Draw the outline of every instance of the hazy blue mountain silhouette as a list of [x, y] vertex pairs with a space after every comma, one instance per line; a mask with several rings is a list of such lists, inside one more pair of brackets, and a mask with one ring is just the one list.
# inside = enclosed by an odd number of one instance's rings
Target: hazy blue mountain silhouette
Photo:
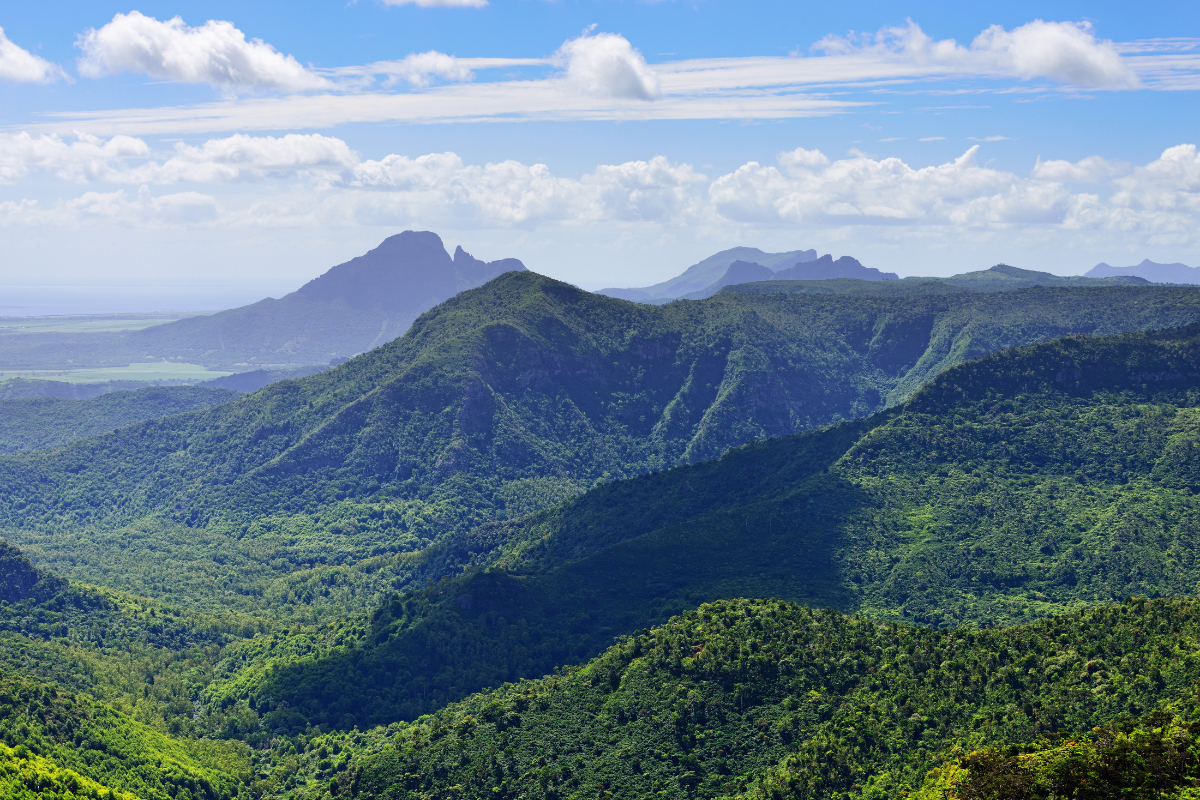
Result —
[[715, 254], [692, 266], [676, 277], [655, 285], [639, 288], [608, 288], [600, 290], [599, 294], [639, 302], [664, 302], [706, 290], [721, 279], [734, 262], [741, 261], [757, 264], [774, 270], [817, 258], [816, 250], [801, 250], [778, 253], [768, 253], [753, 247], [735, 247]]
[[835, 260], [829, 253], [817, 259], [798, 263], [794, 266], [774, 272], [773, 280], [821, 280], [840, 279], [877, 280], [898, 280], [898, 275], [894, 273], [886, 273], [874, 268], [866, 267], [853, 257], [843, 256]]
[[1139, 265], [1128, 267], [1114, 267], [1102, 262], [1098, 264], [1086, 273], [1087, 277], [1100, 278], [1129, 276], [1138, 277], [1155, 283], [1200, 284], [1200, 267], [1189, 267], [1181, 263], [1163, 264], [1144, 259]]
[[40, 368], [74, 366], [121, 366], [146, 359], [170, 359], [242, 371], [324, 364], [364, 352], [403, 335], [417, 316], [463, 290], [476, 287], [505, 272], [526, 270], [517, 258], [484, 262], [457, 248], [452, 258], [437, 233], [407, 231], [390, 237], [369, 252], [334, 267], [288, 295], [205, 316], [198, 316], [125, 334], [35, 334], [7, 336], [0, 340], [0, 368]]

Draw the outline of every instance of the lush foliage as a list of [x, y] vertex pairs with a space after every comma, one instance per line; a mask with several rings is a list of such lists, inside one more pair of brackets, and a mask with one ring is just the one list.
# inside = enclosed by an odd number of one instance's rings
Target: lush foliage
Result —
[[939, 626], [1015, 623], [1132, 595], [1189, 595], [1200, 581], [1196, 454], [1200, 435], [1200, 329], [1179, 332], [1061, 340], [995, 356], [951, 370], [897, 411], [807, 435], [752, 445], [705, 463], [602, 486], [564, 505], [506, 525], [492, 525], [426, 550], [422, 557], [443, 567], [468, 565], [463, 574], [393, 598], [373, 613], [356, 638], [343, 627], [298, 646], [282, 641], [261, 649], [207, 691], [214, 704], [250, 698], [261, 711], [284, 707], [311, 723], [366, 725], [413, 717], [489, 685], [545, 674], [559, 664], [582, 662], [622, 635], [709, 600], [733, 596], [771, 597]]
[[[942, 369], [978, 354], [1071, 331], [1109, 331], [1174, 325], [1200, 318], [1200, 290], [1174, 287], [1063, 288], [944, 297], [727, 296], [654, 308], [591, 295], [539, 276], [513, 273], [453, 299], [421, 318], [406, 337], [323, 374], [275, 384], [254, 395], [207, 410], [141, 423], [55, 451], [0, 458], [0, 525], [38, 561], [70, 577], [104, 583], [149, 571], [155, 576], [123, 587], [152, 597], [186, 584], [190, 593], [209, 585], [235, 600], [277, 591], [304, 597], [315, 581], [351, 581], [357, 597], [378, 598], [380, 582], [353, 569], [365, 559], [389, 557], [493, 520], [517, 517], [604, 481], [712, 457], [732, 446], [862, 415], [904, 397]], [[233, 565], [211, 581], [214, 551]], [[373, 524], [386, 515], [400, 520], [381, 538]], [[285, 576], [313, 569], [298, 588]], [[392, 576], [391, 588], [405, 587], [403, 571]], [[118, 538], [125, 546], [98, 546]], [[328, 521], [335, 503], [340, 519]]]
[[[1009, 629], [931, 630], [769, 601], [724, 601], [702, 606], [659, 628], [631, 635], [583, 667], [476, 696], [410, 724], [395, 724], [354, 745], [357, 734], [332, 734], [309, 741], [308, 790], [311, 794], [371, 798], [494, 797], [718, 797], [741, 793], [753, 798], [895, 797], [920, 786], [924, 775], [954, 749], [973, 750], [989, 744], [1030, 743], [1170, 707], [1192, 713], [1200, 674], [1200, 609], [1193, 601], [1131, 601]], [[348, 748], [369, 751], [358, 761], [334, 755]]]
[[988, 747], [972, 752], [950, 764], [932, 771], [912, 800], [1044, 800], [1069, 797], [1078, 800], [1107, 800], [1119, 798], [1154, 800], [1195, 795], [1200, 785], [1200, 723], [1186, 721], [1158, 712], [1139, 723], [1100, 726], [1073, 741], [1054, 742], [1045, 740], [1022, 746]]
[[0, 738], [22, 759], [32, 754], [41, 758], [34, 766], [51, 763], [60, 770], [68, 770], [104, 786], [132, 794], [143, 800], [188, 800], [213, 800], [236, 797], [250, 778], [248, 749], [239, 743], [197, 743], [193, 745], [169, 737], [91, 700], [61, 691], [52, 685], [42, 684], [0, 673]]

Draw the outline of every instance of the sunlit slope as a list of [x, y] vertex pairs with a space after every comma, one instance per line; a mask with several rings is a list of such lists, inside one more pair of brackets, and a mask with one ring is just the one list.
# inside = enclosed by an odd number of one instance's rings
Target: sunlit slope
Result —
[[[781, 602], [733, 600], [703, 606], [657, 628], [630, 636], [581, 668], [472, 697], [413, 723], [381, 730], [360, 749], [369, 751], [339, 775], [314, 769], [306, 796], [361, 798], [473, 797], [544, 798], [579, 796], [713, 798], [744, 793], [751, 798], [897, 797], [920, 786], [926, 772], [959, 748], [998, 742], [1028, 742], [1044, 735], [1088, 732], [1095, 726], [1170, 706], [1189, 714], [1194, 709], [1200, 669], [1200, 615], [1194, 601], [1129, 602], [1013, 628], [933, 630], [809, 609]], [[335, 734], [312, 743], [313, 750], [350, 745], [351, 735]]]
[[[122, 800], [129, 796], [142, 800], [171, 800], [186, 791], [190, 797], [212, 800], [232, 800], [248, 783], [250, 763], [248, 748], [238, 743], [180, 741], [82, 696], [63, 691], [52, 684], [45, 684], [0, 671], [0, 737], [7, 746], [0, 748], [0, 790], [8, 797], [52, 798], [88, 797], [106, 798], [111, 787]], [[66, 791], [53, 793], [56, 784]]]
[[731, 596], [773, 597], [939, 626], [1010, 623], [1127, 597], [1196, 594], [1200, 567], [1193, 557], [1200, 539], [1200, 328], [1174, 331], [1059, 340], [990, 356], [947, 371], [900, 409], [824, 431], [747, 446], [717, 460], [597, 488], [574, 501], [515, 522], [482, 528], [420, 555], [435, 561], [451, 550], [458, 562], [486, 565], [386, 605], [374, 614], [363, 640], [296, 663], [267, 652], [242, 677], [212, 689], [215, 697], [255, 696], [260, 708], [283, 704], [328, 724], [349, 713], [363, 723], [411, 717], [490, 684], [538, 675], [597, 653], [613, 639], [704, 601]]

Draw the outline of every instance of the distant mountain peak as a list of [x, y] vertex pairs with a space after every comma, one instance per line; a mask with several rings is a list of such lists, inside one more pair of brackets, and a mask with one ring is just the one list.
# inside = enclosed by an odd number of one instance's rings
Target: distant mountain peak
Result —
[[1190, 267], [1182, 263], [1158, 263], [1145, 258], [1139, 265], [1128, 267], [1115, 267], [1103, 262], [1098, 264], [1086, 273], [1087, 277], [1099, 278], [1118, 277], [1137, 277], [1156, 283], [1200, 284], [1200, 267]]

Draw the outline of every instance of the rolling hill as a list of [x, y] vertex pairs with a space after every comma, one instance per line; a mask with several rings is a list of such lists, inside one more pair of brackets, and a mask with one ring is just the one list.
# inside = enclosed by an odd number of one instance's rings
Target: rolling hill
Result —
[[450, 549], [466, 572], [383, 605], [358, 639], [326, 643], [296, 661], [284, 645], [257, 655], [254, 665], [211, 689], [213, 698], [253, 697], [257, 708], [284, 706], [324, 725], [348, 715], [360, 724], [409, 719], [486, 686], [544, 674], [560, 664], [586, 661], [613, 640], [703, 602], [731, 596], [770, 597], [939, 627], [1016, 623], [1127, 597], [1188, 595], [1200, 584], [1200, 566], [1188, 555], [1200, 547], [1197, 407], [1200, 403], [1200, 326], [1177, 331], [1064, 339], [1010, 350], [960, 365], [941, 375], [899, 409], [813, 433], [751, 445], [711, 461], [599, 487], [566, 504], [507, 524], [486, 527], [412, 558], [438, 560]]
[[[367, 733], [330, 733], [308, 742], [309, 756], [293, 780], [292, 797], [350, 797], [365, 800], [451, 796], [508, 798], [641, 797], [777, 800], [900, 797], [923, 786], [930, 768], [952, 767], [956, 752], [1070, 738], [1073, 747], [1100, 725], [1133, 727], [1129, 718], [1144, 717], [1147, 731], [1178, 714], [1195, 719], [1200, 660], [1196, 601], [1147, 601], [1139, 599], [1013, 628], [930, 630], [770, 601], [729, 600], [704, 605], [657, 628], [633, 633], [585, 665], [481, 694], [419, 720]], [[1194, 771], [1183, 769], [1163, 773], [1165, 788], [1195, 785]], [[1146, 746], [1130, 754], [1152, 764], [1157, 751]], [[1021, 797], [1011, 785], [1009, 793], [968, 797]]]
[[[1174, 326], [1200, 320], [1200, 291], [1185, 288], [1121, 287], [871, 299], [847, 296], [733, 294], [656, 308], [602, 297], [529, 273], [511, 273], [463, 294], [421, 317], [407, 336], [308, 379], [275, 383], [260, 392], [213, 408], [138, 424], [49, 453], [0, 458], [0, 523], [41, 558], [57, 546], [54, 531], [123, 524], [150, 515], [185, 525], [241, 533], [251, 520], [276, 515], [310, 515], [335, 503], [358, 504], [344, 520], [352, 527], [368, 527], [380, 504], [401, 510], [390, 539], [401, 548], [544, 507], [595, 483], [716, 457], [730, 447], [862, 416], [901, 401], [946, 367], [998, 349], [1074, 332], [1106, 332]], [[351, 532], [325, 555], [336, 560], [379, 555], [380, 539], [359, 539]]]
[[401, 336], [418, 315], [463, 290], [481, 285], [504, 272], [526, 269], [516, 258], [483, 263], [458, 247], [451, 258], [438, 235], [430, 232], [406, 231], [390, 237], [370, 252], [334, 267], [281, 299], [265, 299], [252, 305], [123, 333], [66, 334], [62, 333], [13, 334], [0, 338], [0, 367], [9, 369], [96, 366], [122, 366], [148, 358], [177, 360], [217, 368], [250, 369], [256, 367], [322, 365], [364, 352]]

